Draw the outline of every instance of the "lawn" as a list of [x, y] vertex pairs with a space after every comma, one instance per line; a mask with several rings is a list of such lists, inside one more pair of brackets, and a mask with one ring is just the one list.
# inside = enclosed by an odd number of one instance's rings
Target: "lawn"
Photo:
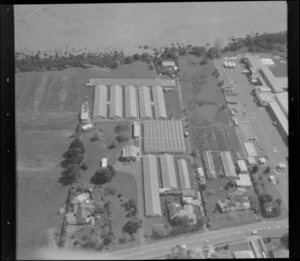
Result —
[[[258, 218], [253, 212], [249, 210], [223, 213], [221, 213], [216, 205], [218, 200], [224, 199], [228, 197], [224, 189], [221, 190], [228, 181], [229, 180], [225, 178], [222, 178], [207, 182], [207, 187], [202, 193], [205, 204], [204, 204], [206, 209], [207, 217], [210, 219], [211, 229], [219, 229], [228, 227], [233, 226], [245, 224], [254, 222], [258, 220]], [[253, 194], [253, 189], [249, 189], [247, 193], [249, 195]]]
[[173, 89], [175, 90], [171, 90], [164, 93], [166, 108], [167, 114], [169, 118], [173, 117], [177, 119], [181, 118], [182, 116], [182, 112], [180, 98], [179, 94], [177, 89]]

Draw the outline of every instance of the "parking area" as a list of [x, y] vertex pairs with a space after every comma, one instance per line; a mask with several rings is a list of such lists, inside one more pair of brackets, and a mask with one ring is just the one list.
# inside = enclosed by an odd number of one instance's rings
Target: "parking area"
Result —
[[[233, 117], [237, 119], [239, 123], [238, 129], [239, 137], [243, 142], [247, 142], [250, 136], [254, 136], [258, 139], [254, 142], [259, 154], [266, 157], [268, 161], [268, 165], [273, 168], [280, 162], [284, 162], [288, 166], [287, 158], [288, 156], [288, 148], [278, 131], [266, 109], [263, 107], [259, 107], [252, 99], [250, 93], [255, 87], [247, 79], [246, 75], [242, 74], [243, 66], [241, 63], [236, 63], [236, 68], [227, 69], [223, 68], [222, 61], [219, 61], [220, 74], [226, 85], [226, 82], [234, 82], [238, 93], [233, 99], [237, 100], [240, 104], [237, 106], [238, 112]], [[283, 202], [287, 208], [288, 206], [288, 170], [285, 172], [281, 172], [279, 176], [279, 183], [276, 185], [282, 197]]]

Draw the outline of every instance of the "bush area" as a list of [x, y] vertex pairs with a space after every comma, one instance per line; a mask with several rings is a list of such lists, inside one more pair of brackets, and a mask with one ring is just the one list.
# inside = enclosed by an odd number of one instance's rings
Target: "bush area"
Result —
[[260, 33], [246, 35], [246, 37], [238, 38], [231, 37], [229, 44], [224, 48], [223, 48], [222, 52], [232, 51], [236, 51], [241, 49], [243, 48], [247, 48], [247, 51], [252, 52], [259, 52], [272, 51], [276, 50], [283, 51], [287, 43], [287, 31], [283, 31], [285, 32], [273, 33], [268, 33], [258, 34]]

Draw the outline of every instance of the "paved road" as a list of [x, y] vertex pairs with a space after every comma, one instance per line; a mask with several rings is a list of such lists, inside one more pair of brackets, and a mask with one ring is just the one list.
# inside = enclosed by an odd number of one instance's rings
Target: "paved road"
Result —
[[[282, 138], [273, 123], [268, 113], [265, 108], [259, 107], [251, 100], [250, 93], [254, 86], [249, 83], [247, 77], [243, 74], [241, 72], [243, 68], [238, 62], [236, 68], [232, 69], [225, 69], [221, 66], [219, 66], [220, 70], [220, 74], [232, 82], [236, 81], [237, 83], [236, 88], [239, 92], [236, 98], [241, 102], [242, 106], [241, 111], [234, 117], [237, 117], [240, 123], [245, 122], [251, 125], [254, 131], [260, 145], [264, 150], [260, 154], [268, 156], [269, 165], [274, 168], [279, 162], [284, 162], [288, 166], [287, 158], [288, 156], [288, 149]], [[288, 210], [288, 172], [282, 172], [279, 177], [279, 183], [277, 187], [282, 197], [283, 202]], [[274, 152], [272, 149], [273, 145], [278, 150]], [[246, 116], [243, 116], [243, 109], [246, 112]], [[242, 107], [245, 103], [246, 107]], [[240, 134], [240, 139], [242, 135]]]
[[251, 235], [251, 231], [256, 230], [262, 235], [267, 236], [282, 234], [288, 231], [288, 220], [281, 220], [279, 221], [266, 221], [258, 223], [251, 224], [239, 227], [235, 227], [226, 229], [207, 232], [190, 236], [185, 236], [146, 245], [139, 248], [132, 248], [125, 250], [114, 252], [116, 254], [123, 257], [125, 259], [151, 259], [160, 257], [169, 253], [171, 248], [178, 244], [184, 244], [191, 248], [198, 247], [203, 245], [205, 240], [209, 240], [211, 243], [215, 244], [223, 242], [227, 242], [239, 240], [243, 239], [247, 236]]

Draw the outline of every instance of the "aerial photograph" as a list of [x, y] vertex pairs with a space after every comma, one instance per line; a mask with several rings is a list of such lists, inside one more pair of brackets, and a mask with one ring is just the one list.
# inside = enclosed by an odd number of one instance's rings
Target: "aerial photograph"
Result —
[[133, 260], [146, 259], [289, 258], [288, 124], [287, 23], [287, 4], [282, 1], [249, 2], [195, 2], [33, 5], [14, 5], [15, 55], [15, 88], [17, 179], [17, 221], [16, 234], [17, 259], [118, 259]]

